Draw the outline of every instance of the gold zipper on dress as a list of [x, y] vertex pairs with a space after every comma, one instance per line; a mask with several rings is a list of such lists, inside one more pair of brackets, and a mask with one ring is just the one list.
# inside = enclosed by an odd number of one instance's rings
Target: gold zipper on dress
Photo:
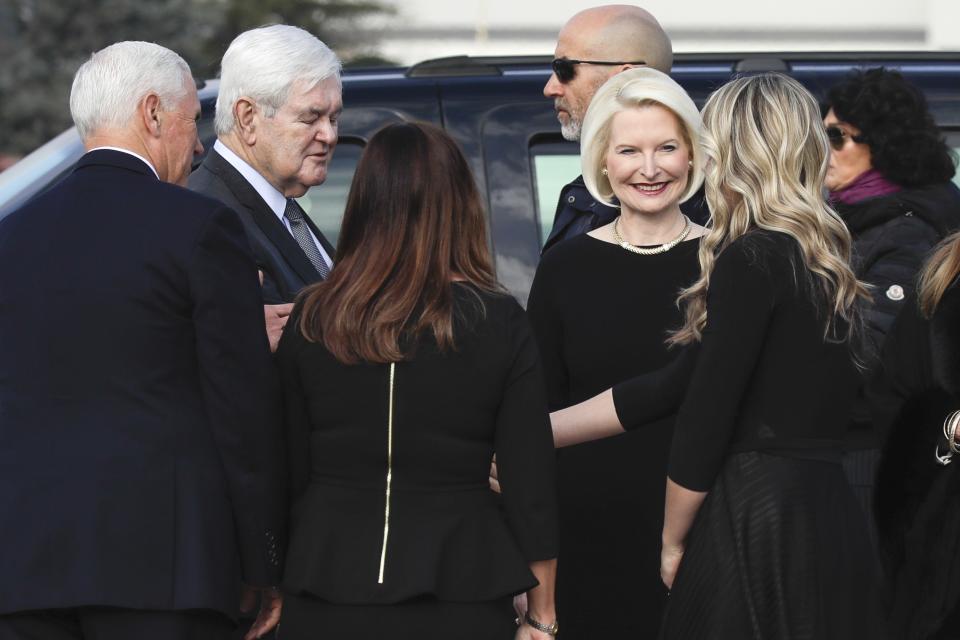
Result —
[[379, 571], [378, 584], [383, 584], [389, 529], [392, 477], [392, 454], [393, 432], [394, 390], [395, 364], [391, 362], [389, 372], [388, 416], [387, 427], [388, 431], [387, 450], [387, 467], [385, 497], [385, 512], [383, 538]]

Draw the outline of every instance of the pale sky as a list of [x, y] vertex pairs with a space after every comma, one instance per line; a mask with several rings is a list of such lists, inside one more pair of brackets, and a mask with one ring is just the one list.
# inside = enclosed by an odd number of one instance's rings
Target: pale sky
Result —
[[[648, 0], [640, 4], [656, 16], [672, 38], [675, 51], [683, 51], [898, 50], [960, 49], [960, 0], [804, 0], [800, 2], [779, 2], [775, 0]], [[461, 0], [454, 2], [435, 0], [385, 0], [397, 7], [398, 16], [389, 20], [380, 51], [395, 60], [408, 64], [434, 57], [457, 55], [551, 54], [556, 33], [569, 16], [583, 9], [600, 3], [571, 0]]]

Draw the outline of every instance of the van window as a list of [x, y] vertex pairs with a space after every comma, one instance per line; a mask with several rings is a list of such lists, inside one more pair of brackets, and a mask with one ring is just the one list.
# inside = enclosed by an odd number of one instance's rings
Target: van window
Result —
[[[960, 157], [960, 130], [944, 130], [945, 136], [948, 146], [950, 146], [957, 155], [956, 157]], [[954, 174], [953, 181], [960, 188], [960, 169]]]
[[576, 143], [568, 142], [545, 142], [531, 145], [530, 150], [534, 190], [540, 245], [542, 247], [551, 230], [560, 192], [564, 186], [580, 174], [580, 162], [579, 149]]
[[327, 178], [323, 184], [312, 188], [303, 196], [296, 200], [334, 247], [336, 247], [347, 198], [357, 164], [363, 149], [363, 144], [359, 141], [340, 140], [328, 168]]

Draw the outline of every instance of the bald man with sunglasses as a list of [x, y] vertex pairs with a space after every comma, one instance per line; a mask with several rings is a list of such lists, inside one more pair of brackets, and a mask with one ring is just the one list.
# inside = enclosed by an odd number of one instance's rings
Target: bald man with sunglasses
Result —
[[[560, 31], [553, 61], [553, 72], [544, 88], [544, 96], [553, 99], [563, 138], [572, 141], [579, 141], [583, 118], [596, 90], [615, 73], [637, 66], [648, 66], [668, 74], [672, 68], [673, 55], [670, 39], [652, 14], [642, 8], [630, 5], [605, 5], [584, 10], [573, 16]], [[619, 211], [594, 200], [585, 187], [581, 175], [561, 190], [552, 230], [543, 248], [544, 252], [561, 240], [584, 233], [609, 223], [616, 217]], [[689, 216], [696, 221], [703, 216]], [[701, 200], [695, 196], [691, 201]]]

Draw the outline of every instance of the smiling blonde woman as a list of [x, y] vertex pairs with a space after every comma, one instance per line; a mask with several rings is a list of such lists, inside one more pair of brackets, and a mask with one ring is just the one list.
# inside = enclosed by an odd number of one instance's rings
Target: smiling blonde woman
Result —
[[[683, 89], [663, 73], [645, 67], [619, 73], [598, 90], [584, 120], [582, 167], [585, 182], [594, 197], [621, 210], [618, 220], [586, 234], [562, 241], [545, 255], [535, 277], [528, 308], [545, 366], [551, 408], [558, 409], [580, 402], [617, 382], [656, 369], [670, 360], [664, 340], [667, 330], [678, 325], [682, 317], [674, 302], [678, 290], [691, 284], [698, 274], [697, 237], [704, 231], [684, 218], [678, 204], [697, 191], [702, 182], [702, 156], [699, 149], [700, 117], [695, 105]], [[652, 428], [613, 439], [564, 450], [558, 458], [562, 553], [558, 595], [565, 639], [616, 637], [656, 638], [667, 594], [658, 577], [659, 544], [664, 503], [663, 483], [673, 426], [669, 419]]]

